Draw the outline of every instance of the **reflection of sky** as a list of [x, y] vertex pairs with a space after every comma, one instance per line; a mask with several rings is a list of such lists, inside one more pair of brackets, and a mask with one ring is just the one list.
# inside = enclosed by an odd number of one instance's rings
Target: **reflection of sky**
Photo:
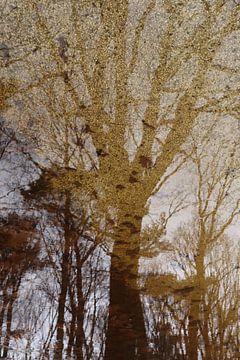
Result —
[[26, 188], [30, 181], [32, 181], [38, 177], [36, 169], [22, 152], [20, 148], [14, 143], [12, 143], [6, 148], [6, 152], [3, 156], [0, 161], [0, 211], [8, 212], [9, 211], [15, 211], [17, 212], [21, 210], [22, 203], [22, 198], [20, 194], [20, 189]]
[[[202, 178], [206, 183], [211, 181], [211, 171], [219, 173], [220, 179], [217, 183], [216, 190], [211, 197], [208, 205], [210, 210], [216, 205], [216, 201], [219, 189], [223, 186], [226, 174], [231, 170], [231, 175], [233, 181], [221, 208], [217, 216], [219, 220], [218, 228], [221, 228], [222, 225], [230, 215], [240, 197], [239, 158], [239, 148], [237, 148], [233, 165], [229, 165], [232, 160], [231, 155], [231, 147], [235, 142], [239, 144], [239, 130], [237, 126], [236, 120], [230, 117], [222, 117], [219, 121], [218, 127], [213, 131], [205, 149], [202, 145], [200, 131], [198, 142], [199, 151], [203, 149], [203, 154], [207, 160], [202, 162], [203, 169], [207, 168], [207, 174], [208, 178]], [[167, 215], [169, 211], [169, 204], [174, 201], [176, 203], [182, 199], [185, 206], [170, 218], [167, 224], [166, 233], [162, 240], [172, 241], [174, 234], [179, 227], [192, 222], [197, 215], [198, 204], [197, 195], [198, 190], [197, 186], [199, 179], [192, 163], [188, 160], [175, 175], [170, 177], [157, 193], [151, 199], [149, 209], [149, 213], [143, 220], [143, 227], [160, 219], [160, 216], [164, 211]], [[145, 269], [156, 269], [160, 272], [174, 271], [181, 277], [182, 272], [179, 266], [168, 258], [166, 254], [161, 254], [150, 260], [142, 259], [141, 264], [141, 272]], [[239, 244], [240, 240], [240, 236], [239, 215], [236, 215], [232, 222], [223, 233], [229, 236], [233, 244]], [[214, 155], [221, 143], [218, 155], [219, 159]], [[173, 164], [167, 171], [169, 174], [175, 165]], [[197, 127], [193, 132], [198, 133], [199, 129]], [[222, 247], [218, 251], [225, 251]], [[200, 122], [204, 120], [204, 117]]]
[[[49, 266], [40, 271], [30, 272], [26, 273], [21, 283], [17, 300], [14, 304], [14, 314], [12, 326], [12, 330], [17, 329], [24, 329], [24, 334], [22, 338], [18, 339], [11, 338], [10, 347], [10, 352], [11, 356], [17, 355], [17, 359], [21, 360], [25, 359], [26, 352], [37, 358], [42, 354], [43, 345], [48, 338], [49, 332], [55, 326], [58, 303], [59, 285], [56, 278], [55, 270]], [[108, 310], [109, 268], [109, 257], [105, 256], [102, 250], [97, 249], [93, 255], [86, 263], [82, 271], [84, 276], [83, 289], [87, 298], [85, 305], [84, 326], [87, 342], [91, 340], [91, 335], [92, 327], [94, 327], [93, 337], [94, 351], [93, 358], [97, 359], [104, 336], [104, 331]], [[67, 310], [66, 317], [66, 322], [72, 320]], [[50, 352], [54, 350], [53, 345], [50, 345]], [[50, 343], [54, 344], [55, 335]]]
[[[228, 217], [240, 197], [240, 167], [239, 163], [240, 153], [239, 147], [237, 147], [234, 163], [235, 165], [229, 165], [231, 160], [231, 147], [234, 142], [239, 143], [239, 133], [235, 119], [227, 117], [219, 120], [218, 130], [213, 132], [213, 137], [211, 137], [203, 155], [208, 159], [209, 154], [209, 164], [204, 165], [210, 168], [207, 179], [203, 179], [206, 183], [211, 181], [211, 166], [213, 171], [219, 172], [220, 179], [217, 183], [216, 189], [209, 201], [209, 208], [214, 207], [216, 203], [216, 199], [219, 189], [217, 186], [223, 186], [225, 176], [229, 171], [233, 181], [227, 195], [229, 197], [224, 200], [224, 204], [219, 213], [221, 216], [222, 221]], [[192, 163], [187, 161], [175, 174], [171, 176], [158, 192], [151, 198], [149, 210], [149, 215], [144, 218], [143, 222], [143, 226], [153, 221], [157, 221], [160, 217], [161, 212], [169, 212], [169, 204], [173, 201], [176, 203], [182, 199], [185, 208], [175, 214], [169, 220], [167, 227], [167, 236], [171, 237], [173, 232], [183, 223], [189, 222], [193, 217], [196, 212], [198, 205], [197, 194], [197, 190], [198, 177]], [[237, 215], [225, 232], [239, 240], [239, 217]], [[218, 156], [221, 161], [215, 165], [214, 151], [218, 148], [221, 143], [222, 148]], [[174, 162], [167, 172], [171, 172], [175, 165]], [[199, 139], [199, 148], [201, 148], [201, 139]]]

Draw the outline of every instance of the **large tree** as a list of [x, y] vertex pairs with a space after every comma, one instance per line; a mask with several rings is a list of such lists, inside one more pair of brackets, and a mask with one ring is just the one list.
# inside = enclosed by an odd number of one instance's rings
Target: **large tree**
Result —
[[[61, 176], [55, 181], [55, 186], [66, 189], [82, 200], [98, 221], [100, 217], [103, 222], [102, 228], [114, 242], [111, 261], [109, 321], [106, 345], [106, 359], [121, 358], [123, 353], [126, 359], [145, 359], [147, 355], [147, 345], [138, 287], [138, 266], [140, 255], [140, 236], [142, 220], [148, 211], [147, 206], [149, 200], [169, 176], [177, 170], [183, 161], [182, 146], [188, 139], [198, 117], [221, 116], [228, 114], [237, 119], [237, 78], [239, 71], [239, 46], [236, 40], [239, 35], [239, 6], [236, 1], [214, 0], [181, 1], [161, 0], [138, 1], [88, 0], [46, 1], [22, 0], [15, 5], [1, 1], [2, 11], [3, 41], [0, 48], [2, 74], [0, 98], [2, 111], [15, 127], [31, 140], [32, 145], [38, 153], [37, 160], [42, 167], [54, 167]], [[121, 343], [122, 351], [117, 351]]]

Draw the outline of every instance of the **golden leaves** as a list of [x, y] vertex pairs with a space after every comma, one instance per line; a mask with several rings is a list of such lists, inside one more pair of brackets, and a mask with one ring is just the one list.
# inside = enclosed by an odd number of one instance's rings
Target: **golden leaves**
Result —
[[18, 88], [17, 83], [18, 82], [11, 80], [12, 81], [8, 81], [0, 80], [0, 110], [3, 111], [7, 106], [7, 100], [16, 93]]

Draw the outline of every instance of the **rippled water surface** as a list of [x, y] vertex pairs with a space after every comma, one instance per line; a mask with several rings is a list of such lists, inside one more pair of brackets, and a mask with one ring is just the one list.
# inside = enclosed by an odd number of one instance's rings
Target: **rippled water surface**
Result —
[[28, 0], [10, 1], [0, 0], [0, 300], [0, 359], [24, 360], [240, 360], [240, 117], [239, 109], [240, 91], [240, 3], [236, 0], [58, 0]]

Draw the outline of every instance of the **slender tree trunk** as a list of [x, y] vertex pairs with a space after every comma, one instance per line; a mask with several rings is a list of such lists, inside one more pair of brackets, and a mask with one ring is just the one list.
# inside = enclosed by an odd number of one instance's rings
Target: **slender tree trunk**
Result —
[[8, 305], [6, 320], [6, 334], [3, 345], [3, 358], [7, 358], [8, 354], [9, 346], [11, 335], [12, 316], [13, 314], [13, 305], [16, 299], [17, 299], [18, 291], [21, 281], [21, 274], [15, 285], [12, 289], [12, 293]]
[[200, 313], [200, 309], [201, 303], [204, 299], [203, 300], [205, 285], [205, 276], [204, 259], [206, 251], [205, 244], [205, 238], [201, 237], [199, 242], [198, 253], [196, 257], [196, 273], [195, 288], [192, 295], [190, 306], [189, 317], [188, 334], [189, 338], [188, 345], [188, 360], [198, 360], [198, 337], [199, 329]]
[[58, 309], [57, 328], [57, 332], [55, 349], [54, 358], [56, 360], [62, 359], [63, 344], [64, 332], [64, 319], [65, 307], [68, 285], [69, 280], [68, 277], [68, 271], [69, 249], [69, 244], [66, 244], [65, 247], [62, 260], [62, 264], [61, 268], [62, 272], [61, 281], [61, 288], [59, 297], [58, 302]]
[[9, 295], [7, 293], [7, 288], [6, 286], [3, 290], [3, 294], [2, 299], [3, 297], [3, 303], [1, 307], [0, 316], [0, 355], [2, 355], [2, 344], [3, 340], [2, 336], [3, 324], [5, 311], [6, 311], [9, 300]]
[[75, 298], [75, 291], [74, 293], [75, 288], [74, 285], [73, 287], [69, 292], [70, 303], [72, 316], [70, 328], [69, 338], [68, 342], [67, 353], [67, 357], [68, 359], [71, 358], [72, 352], [74, 346], [75, 334], [76, 317], [76, 313]]
[[208, 324], [209, 318], [209, 311], [205, 302], [205, 299], [203, 299], [204, 303], [204, 309], [203, 307], [204, 315], [203, 333], [204, 344], [205, 346], [205, 356], [207, 360], [213, 360], [212, 355], [212, 348], [211, 343], [209, 337], [209, 328]]
[[56, 341], [54, 355], [54, 360], [58, 360], [62, 359], [63, 346], [64, 336], [64, 327], [65, 307], [67, 295], [67, 292], [69, 284], [69, 258], [71, 241], [70, 222], [70, 198], [68, 192], [66, 195], [65, 203], [64, 226], [64, 246], [62, 258], [61, 271], [61, 288], [58, 301], [58, 314], [56, 327], [57, 329]]
[[76, 318], [77, 322], [76, 326], [76, 338], [74, 354], [75, 352], [75, 358], [78, 360], [83, 360], [83, 353], [84, 333], [83, 329], [84, 309], [84, 303], [82, 287], [82, 264], [80, 255], [79, 250], [76, 245], [76, 249], [77, 271], [77, 302], [78, 300]]

